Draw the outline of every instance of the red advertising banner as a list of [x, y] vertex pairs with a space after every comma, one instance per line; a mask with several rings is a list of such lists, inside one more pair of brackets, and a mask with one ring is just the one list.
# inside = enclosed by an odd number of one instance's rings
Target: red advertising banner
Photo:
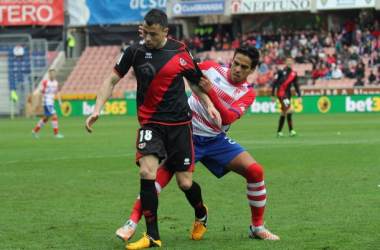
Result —
[[0, 26], [30, 25], [51, 25], [62, 26], [64, 23], [64, 0], [0, 0]]

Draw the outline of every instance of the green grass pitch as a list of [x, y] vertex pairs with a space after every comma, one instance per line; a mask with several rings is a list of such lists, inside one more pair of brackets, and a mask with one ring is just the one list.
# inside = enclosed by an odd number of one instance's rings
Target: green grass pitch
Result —
[[[275, 242], [252, 240], [247, 237], [250, 215], [245, 192], [245, 179], [233, 173], [219, 180], [212, 176], [201, 164], [197, 163], [194, 178], [202, 187], [204, 202], [210, 207], [208, 229], [203, 239], [197, 242], [190, 241], [190, 229], [193, 222], [193, 211], [174, 181], [162, 192], [159, 201], [159, 226], [164, 249], [380, 249], [380, 119], [379, 114], [341, 114], [337, 115], [293, 115], [294, 128], [298, 133], [296, 138], [285, 137], [281, 139], [275, 138], [279, 115], [248, 115], [235, 123], [228, 133], [229, 137], [240, 143], [264, 167], [267, 192], [267, 203], [265, 217], [266, 227], [281, 237], [281, 241]], [[127, 219], [139, 190], [139, 170], [134, 163], [135, 150], [134, 145], [138, 125], [136, 117], [101, 117], [95, 125], [93, 134], [88, 134], [84, 129], [85, 118], [59, 118], [60, 132], [65, 135], [65, 139], [54, 139], [50, 121], [40, 132], [40, 139], [36, 139], [29, 133], [39, 119], [0, 119], [1, 143], [0, 164], [0, 249], [124, 249], [126, 244], [115, 237], [115, 232]], [[142, 222], [133, 241], [138, 240], [146, 226]]]

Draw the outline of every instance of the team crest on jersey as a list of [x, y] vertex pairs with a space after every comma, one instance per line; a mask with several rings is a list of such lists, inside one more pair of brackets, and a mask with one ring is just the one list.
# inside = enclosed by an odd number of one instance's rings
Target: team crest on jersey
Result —
[[243, 113], [247, 110], [247, 106], [245, 104], [241, 104], [238, 106]]
[[180, 63], [183, 67], [184, 66], [188, 63], [182, 58], [180, 58]]
[[138, 144], [138, 148], [141, 149], [143, 149], [146, 145], [145, 141], [144, 143], [142, 143]]
[[145, 59], [152, 59], [152, 53], [150, 52], [146, 52], [145, 57]]

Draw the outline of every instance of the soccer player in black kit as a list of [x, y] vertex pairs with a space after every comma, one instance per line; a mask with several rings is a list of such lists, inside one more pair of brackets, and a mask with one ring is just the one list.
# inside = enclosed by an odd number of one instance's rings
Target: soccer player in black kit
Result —
[[285, 114], [288, 123], [289, 131], [289, 136], [293, 137], [297, 134], [295, 130], [293, 130], [292, 118], [291, 95], [291, 89], [292, 85], [294, 86], [297, 94], [299, 98], [299, 102], [301, 105], [302, 100], [299, 88], [297, 81], [298, 79], [297, 74], [292, 68], [294, 62], [293, 58], [289, 57], [285, 61], [286, 67], [283, 69], [278, 71], [275, 76], [275, 81], [272, 88], [271, 97], [271, 102], [275, 102], [274, 95], [277, 88], [277, 96], [281, 104], [281, 114], [278, 127], [277, 134], [279, 138], [283, 137], [282, 129], [285, 121]]
[[166, 37], [168, 33], [167, 16], [162, 10], [152, 9], [145, 15], [143, 25], [143, 41], [128, 47], [121, 56], [110, 75], [104, 82], [98, 94], [94, 112], [86, 121], [86, 128], [88, 132], [92, 132], [91, 126], [99, 117], [102, 108], [110, 96], [114, 87], [132, 66], [137, 77], [137, 113], [139, 122], [141, 126], [137, 132], [136, 147], [137, 151], [136, 164], [140, 166], [140, 176], [141, 180], [140, 193], [141, 205], [147, 228], [147, 232], [138, 242], [127, 244], [126, 249], [138, 249], [154, 247], [161, 247], [162, 243], [160, 238], [157, 221], [158, 198], [155, 186], [156, 173], [160, 162], [167, 157], [165, 166], [175, 172], [178, 186], [185, 194], [189, 202], [195, 210], [195, 220], [192, 230], [197, 229], [198, 237], [202, 237], [206, 229], [207, 215], [207, 207], [203, 204], [200, 186], [192, 180], [192, 172], [194, 168], [194, 154], [192, 136], [191, 110], [187, 101], [183, 77], [187, 79], [192, 90], [208, 107], [209, 115], [217, 120], [216, 122], [220, 127], [221, 123], [220, 115], [206, 94], [202, 92], [197, 84], [200, 80], [201, 75], [196, 69], [193, 61], [184, 44], [175, 40]]

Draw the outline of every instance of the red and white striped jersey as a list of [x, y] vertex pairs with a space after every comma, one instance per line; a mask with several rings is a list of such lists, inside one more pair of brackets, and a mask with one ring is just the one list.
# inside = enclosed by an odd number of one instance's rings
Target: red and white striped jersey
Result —
[[[212, 61], [206, 61], [198, 64], [203, 73], [208, 76], [212, 84], [212, 86], [221, 101], [226, 108], [235, 112], [241, 117], [252, 104], [256, 95], [254, 90], [246, 81], [242, 83], [234, 83], [229, 77], [229, 68], [223, 67], [217, 63]], [[208, 114], [206, 105], [193, 93], [190, 97], [188, 101], [193, 114], [192, 122], [193, 126], [193, 133], [200, 136], [213, 137], [229, 129], [229, 125], [222, 126], [222, 130], [215, 124]]]
[[52, 80], [49, 79], [47, 79], [43, 81], [42, 86], [41, 93], [43, 93], [43, 105], [45, 106], [50, 105], [54, 105], [54, 97], [55, 95], [58, 91], [58, 84], [57, 80], [50, 81]]

